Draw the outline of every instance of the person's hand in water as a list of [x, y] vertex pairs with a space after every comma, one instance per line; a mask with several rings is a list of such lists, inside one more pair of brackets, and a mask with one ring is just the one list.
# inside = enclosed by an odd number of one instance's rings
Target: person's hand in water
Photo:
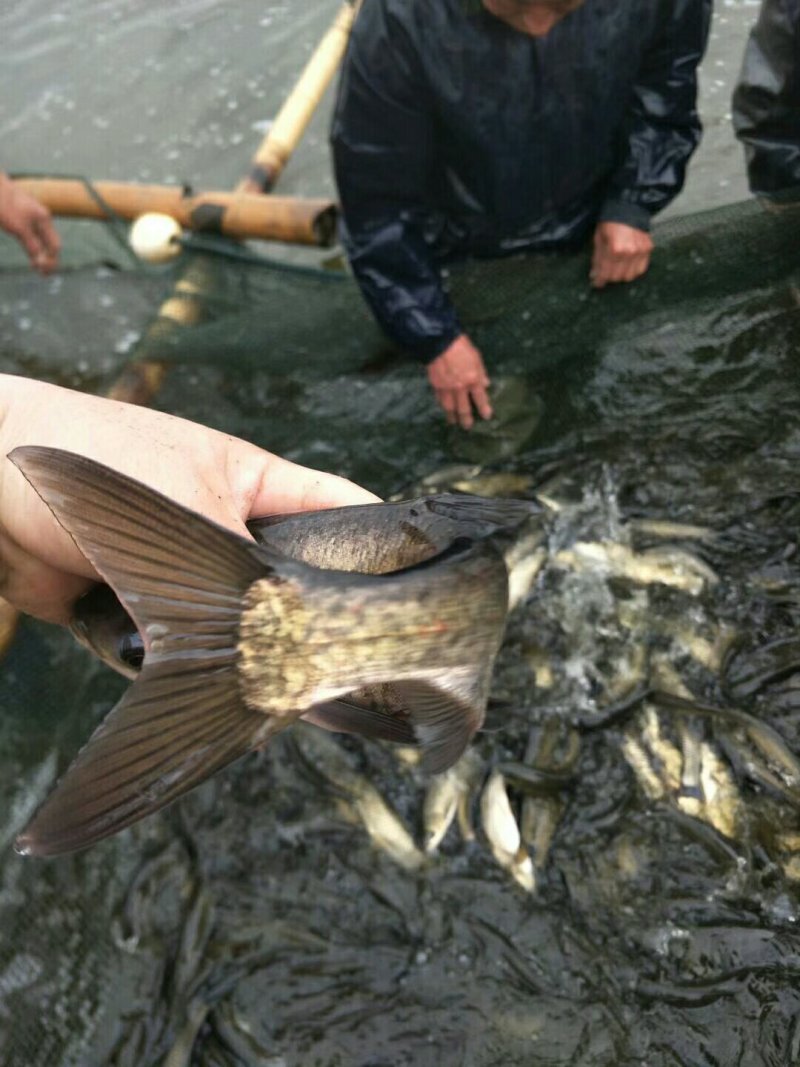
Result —
[[0, 227], [19, 241], [28, 255], [32, 267], [43, 274], [48, 274], [57, 266], [61, 243], [48, 209], [28, 193], [19, 188], [6, 174], [0, 172]]
[[256, 516], [375, 502], [379, 497], [343, 478], [297, 465], [242, 440], [177, 417], [19, 377], [0, 374], [0, 594], [20, 610], [52, 622], [68, 624], [73, 602], [100, 578], [7, 455], [19, 445], [39, 445], [80, 453], [138, 480], [221, 525], [249, 539], [245, 521]]
[[434, 390], [438, 404], [444, 411], [448, 422], [452, 424], [458, 423], [463, 429], [470, 429], [474, 423], [473, 405], [481, 419], [492, 418], [493, 412], [488, 392], [490, 381], [480, 352], [464, 333], [451, 342], [449, 347], [428, 365], [427, 372], [429, 381]]

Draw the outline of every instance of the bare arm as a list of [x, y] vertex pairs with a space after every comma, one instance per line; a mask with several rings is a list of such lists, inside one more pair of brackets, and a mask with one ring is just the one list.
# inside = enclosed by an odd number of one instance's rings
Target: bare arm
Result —
[[98, 577], [13, 464], [5, 458], [12, 449], [25, 443], [56, 447], [83, 454], [137, 479], [237, 533], [248, 537], [245, 521], [254, 516], [376, 501], [375, 495], [342, 478], [299, 466], [239, 439], [171, 415], [92, 396], [24, 378], [0, 374], [0, 594], [21, 610], [58, 623], [68, 622], [72, 603]]
[[49, 273], [57, 266], [60, 249], [60, 239], [53, 223], [49, 210], [29, 194], [19, 189], [7, 175], [0, 171], [0, 227], [18, 240], [28, 255], [32, 267], [43, 274]]

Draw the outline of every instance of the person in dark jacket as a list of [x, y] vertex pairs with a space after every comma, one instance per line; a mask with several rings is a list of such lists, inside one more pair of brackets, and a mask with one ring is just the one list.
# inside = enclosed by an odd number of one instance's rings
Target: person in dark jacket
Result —
[[647, 270], [653, 243], [648, 232], [652, 215], [667, 205], [682, 187], [687, 162], [699, 141], [701, 129], [696, 110], [696, 70], [707, 40], [712, 0], [364, 0], [346, 55], [331, 132], [334, 165], [343, 214], [343, 240], [354, 274], [379, 323], [393, 340], [428, 364], [428, 378], [449, 420], [471, 427], [474, 407], [484, 419], [492, 416], [482, 355], [465, 334], [441, 281], [440, 265], [449, 258], [577, 248], [593, 239], [590, 281], [595, 287], [636, 278]]
[[795, 188], [800, 192], [800, 0], [763, 0], [759, 16], [746, 45], [742, 70], [733, 98], [733, 121], [736, 134], [744, 143], [750, 188], [756, 194], [768, 196]]

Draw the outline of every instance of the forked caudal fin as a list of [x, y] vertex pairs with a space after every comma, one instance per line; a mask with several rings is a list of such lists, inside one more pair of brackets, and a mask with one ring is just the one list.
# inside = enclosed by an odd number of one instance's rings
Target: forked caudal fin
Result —
[[[92, 737], [16, 843], [27, 854], [52, 855], [88, 846], [161, 808], [260, 744], [322, 699], [318, 721], [330, 727], [420, 743], [428, 769], [442, 770], [457, 758], [483, 720], [490, 673], [504, 621], [508, 582], [502, 558], [487, 544], [467, 543], [419, 566], [381, 577], [322, 571], [229, 532], [132, 479], [81, 456], [53, 449], [25, 446], [10, 456], [130, 613], [145, 643], [145, 661], [137, 680]], [[290, 647], [259, 625], [284, 587], [303, 601], [303, 624]], [[335, 704], [336, 699], [375, 683], [392, 683], [396, 704], [382, 708], [371, 701]], [[300, 678], [295, 700], [273, 692], [262, 680]], [[256, 590], [251, 626], [252, 647], [242, 656], [247, 631], [241, 606]], [[315, 658], [321, 683], [315, 688], [303, 682], [310, 659]]]
[[17, 849], [25, 854], [54, 855], [87, 846], [156, 811], [265, 740], [283, 724], [247, 707], [239, 696], [235, 665], [237, 628], [243, 591], [268, 569], [264, 550], [183, 508], [141, 484], [81, 456], [53, 449], [23, 446], [9, 455], [87, 558], [121, 597], [143, 636], [147, 652], [140, 676], [97, 730], [17, 841]]

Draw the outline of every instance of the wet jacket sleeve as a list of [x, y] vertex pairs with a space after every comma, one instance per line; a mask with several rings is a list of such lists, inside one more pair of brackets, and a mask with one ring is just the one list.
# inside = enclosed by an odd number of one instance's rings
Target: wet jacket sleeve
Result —
[[800, 185], [800, 0], [764, 0], [759, 16], [746, 45], [742, 70], [733, 99], [733, 123], [737, 136], [744, 142], [750, 187], [754, 193], [767, 194]]
[[697, 67], [705, 50], [711, 17], [712, 0], [668, 0], [663, 6], [664, 13], [661, 31], [642, 64], [633, 91], [623, 147], [624, 160], [613, 176], [599, 217], [601, 221], [617, 221], [644, 230], [649, 230], [652, 215], [666, 207], [682, 188], [688, 161], [700, 140], [701, 128], [696, 106], [697, 86]]
[[391, 25], [383, 2], [365, 3], [356, 21], [342, 73], [331, 136], [335, 174], [343, 213], [342, 237], [356, 280], [383, 329], [399, 345], [425, 361], [437, 357], [462, 332], [431, 253], [422, 235], [422, 218], [431, 205], [429, 187], [434, 148], [433, 109], [425, 93], [425, 81], [403, 25]]

